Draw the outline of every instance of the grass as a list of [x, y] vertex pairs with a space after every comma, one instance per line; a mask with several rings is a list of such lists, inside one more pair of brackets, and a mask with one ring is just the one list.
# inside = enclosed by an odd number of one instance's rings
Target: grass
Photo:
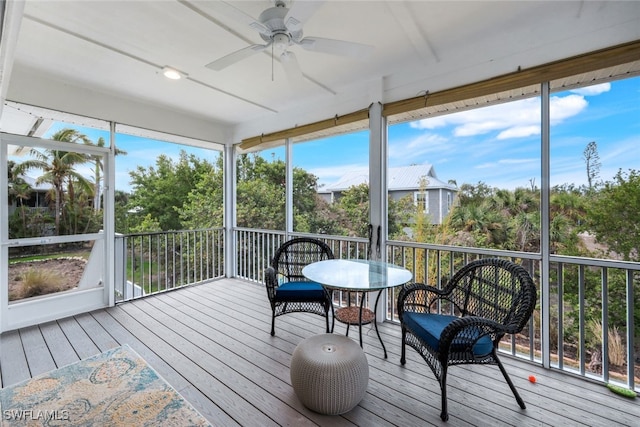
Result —
[[9, 258], [9, 264], [15, 264], [23, 262], [38, 261], [51, 259], [66, 258], [81, 258], [87, 260], [90, 254], [90, 251], [79, 251], [75, 252], [68, 252], [51, 254], [41, 255], [32, 255], [23, 257]]
[[[66, 280], [57, 271], [50, 271], [44, 267], [38, 265], [27, 269], [13, 278], [9, 289], [9, 301], [13, 301], [38, 296], [59, 292], [69, 289], [70, 287]], [[20, 257], [15, 257], [9, 260], [9, 266], [18, 266], [22, 264], [33, 263], [38, 263], [44, 261], [74, 259], [82, 259], [86, 261], [89, 257], [90, 251], [76, 251], [53, 253]]]
[[[608, 350], [609, 360], [612, 365], [620, 366], [624, 366], [626, 362], [626, 348], [622, 341], [622, 337], [619, 332], [618, 328], [616, 326], [608, 328]], [[597, 345], [602, 346], [603, 328], [602, 323], [598, 320], [591, 320], [588, 325], [588, 330], [592, 335]]]
[[21, 280], [22, 285], [19, 294], [11, 297], [14, 297], [9, 299], [20, 299], [43, 295], [57, 292], [63, 289], [63, 282], [61, 278], [45, 270], [32, 268], [30, 269], [22, 275]]

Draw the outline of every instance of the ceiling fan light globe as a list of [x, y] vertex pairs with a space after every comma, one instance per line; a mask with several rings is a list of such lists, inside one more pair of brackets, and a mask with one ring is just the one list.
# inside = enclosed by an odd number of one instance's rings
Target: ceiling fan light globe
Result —
[[290, 44], [290, 38], [288, 35], [284, 34], [275, 34], [272, 39], [273, 41], [273, 46], [274, 50], [278, 52], [282, 52], [286, 51]]

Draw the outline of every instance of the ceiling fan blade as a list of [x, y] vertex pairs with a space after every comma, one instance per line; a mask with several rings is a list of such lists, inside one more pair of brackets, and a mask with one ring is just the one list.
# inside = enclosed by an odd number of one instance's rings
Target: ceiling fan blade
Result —
[[219, 71], [227, 67], [251, 56], [257, 53], [264, 51], [270, 44], [264, 45], [252, 45], [229, 54], [210, 63], [206, 65], [206, 67], [214, 70]]
[[297, 31], [302, 30], [303, 25], [316, 11], [321, 6], [322, 6], [325, 0], [294, 0], [291, 7], [284, 20], [286, 28], [290, 31]]
[[220, 8], [221, 12], [227, 15], [231, 18], [252, 28], [268, 37], [271, 35], [271, 30], [263, 24], [244, 12], [229, 3], [224, 1], [219, 1], [221, 2], [216, 2], [218, 8]]
[[303, 79], [303, 74], [299, 65], [297, 58], [293, 52], [284, 51], [280, 57], [281, 63], [283, 67], [288, 79], [293, 82], [301, 82]]
[[367, 56], [373, 52], [375, 48], [373, 46], [357, 43], [339, 40], [314, 37], [305, 37], [297, 43], [306, 50], [352, 57], [357, 59], [361, 59]]

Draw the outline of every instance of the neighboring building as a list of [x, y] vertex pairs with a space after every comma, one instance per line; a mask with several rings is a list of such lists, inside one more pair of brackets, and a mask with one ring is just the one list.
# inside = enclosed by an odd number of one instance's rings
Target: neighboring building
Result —
[[[30, 186], [31, 190], [30, 197], [21, 201], [25, 206], [31, 210], [36, 209], [49, 209], [49, 205], [47, 195], [53, 188], [51, 184], [47, 183], [37, 183], [37, 179], [24, 175], [20, 177]], [[9, 207], [9, 216], [18, 208], [18, 200], [13, 200]]]
[[[412, 197], [415, 204], [422, 207], [423, 211], [429, 215], [433, 224], [440, 224], [452, 208], [458, 190], [456, 186], [439, 180], [432, 165], [427, 164], [388, 168], [388, 192], [391, 199], [398, 200], [408, 195]], [[318, 194], [324, 199], [331, 203], [338, 201], [343, 192], [353, 186], [369, 183], [369, 175], [358, 170], [343, 175], [338, 181], [319, 190]]]

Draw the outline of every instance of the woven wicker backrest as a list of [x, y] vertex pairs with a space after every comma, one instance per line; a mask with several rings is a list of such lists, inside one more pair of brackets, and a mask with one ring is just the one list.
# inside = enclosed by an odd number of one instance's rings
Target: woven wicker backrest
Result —
[[446, 285], [445, 290], [450, 293], [449, 298], [456, 306], [462, 316], [477, 316], [493, 320], [504, 325], [511, 325], [518, 331], [523, 328], [530, 317], [535, 307], [537, 295], [535, 285], [531, 277], [523, 267], [508, 260], [496, 259], [481, 259], [469, 263], [459, 270]]
[[334, 255], [327, 244], [319, 240], [311, 238], [302, 237], [292, 239], [282, 244], [276, 252], [272, 261], [272, 266], [280, 277], [284, 277], [288, 281], [302, 281], [307, 280], [302, 273], [302, 269], [306, 266], [314, 262], [330, 259], [334, 259]]

